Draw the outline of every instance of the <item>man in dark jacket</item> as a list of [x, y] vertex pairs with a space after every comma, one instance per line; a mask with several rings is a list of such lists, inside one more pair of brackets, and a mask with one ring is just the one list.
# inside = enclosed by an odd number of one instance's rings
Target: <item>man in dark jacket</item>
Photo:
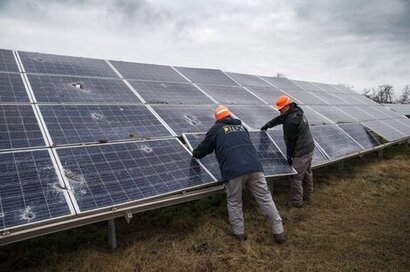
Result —
[[264, 125], [260, 130], [266, 130], [277, 125], [283, 124], [284, 139], [286, 144], [287, 152], [287, 158], [288, 164], [293, 166], [297, 172], [297, 174], [293, 178], [291, 183], [289, 199], [286, 206], [293, 207], [302, 207], [304, 202], [311, 199], [313, 188], [313, 176], [311, 168], [312, 157], [314, 148], [314, 142], [310, 132], [309, 125], [302, 109], [287, 96], [284, 95], [279, 97], [276, 102], [276, 109], [280, 111], [281, 114]]
[[241, 241], [246, 239], [242, 206], [242, 189], [246, 186], [249, 188], [266, 217], [267, 216], [271, 223], [276, 242], [281, 243], [285, 241], [284, 231], [281, 218], [277, 210], [267, 185], [262, 166], [259, 160], [259, 156], [249, 136], [248, 132], [240, 120], [232, 118], [230, 112], [226, 107], [221, 105], [216, 108], [214, 113], [216, 122], [207, 133], [205, 138], [192, 153], [195, 158], [200, 159], [214, 151], [216, 155], [220, 168], [226, 194], [229, 219], [232, 229], [232, 235]]

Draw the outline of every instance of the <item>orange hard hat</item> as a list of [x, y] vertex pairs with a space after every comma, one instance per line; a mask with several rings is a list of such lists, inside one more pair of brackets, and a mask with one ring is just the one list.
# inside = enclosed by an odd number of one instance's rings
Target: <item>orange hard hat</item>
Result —
[[293, 102], [290, 97], [289, 97], [286, 95], [281, 95], [283, 96], [279, 96], [276, 101], [276, 107], [274, 107], [278, 110], [280, 110], [290, 104], [293, 103]]
[[215, 120], [216, 121], [220, 120], [226, 117], [231, 115], [231, 113], [227, 107], [223, 105], [220, 105], [214, 110]]

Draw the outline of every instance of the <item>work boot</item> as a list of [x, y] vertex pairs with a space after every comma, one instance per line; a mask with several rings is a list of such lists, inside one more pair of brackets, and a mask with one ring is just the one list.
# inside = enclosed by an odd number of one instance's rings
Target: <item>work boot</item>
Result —
[[283, 233], [277, 234], [274, 235], [276, 243], [281, 244], [283, 244], [286, 240], [285, 232], [281, 232]]
[[243, 241], [247, 240], [247, 238], [246, 234], [236, 234], [232, 233], [231, 236], [235, 238], [236, 240]]
[[289, 208], [294, 208], [292, 207], [301, 208], [303, 207], [303, 203], [297, 203], [289, 201], [285, 203], [285, 206]]

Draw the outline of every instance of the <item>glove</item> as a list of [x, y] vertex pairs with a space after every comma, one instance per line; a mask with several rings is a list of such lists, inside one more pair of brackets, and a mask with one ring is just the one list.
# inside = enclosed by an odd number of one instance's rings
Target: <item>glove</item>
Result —
[[287, 157], [287, 162], [289, 166], [292, 166], [292, 158], [291, 157]]
[[269, 126], [265, 125], [262, 127], [261, 128], [262, 131], [265, 131], [269, 128], [267, 127]]

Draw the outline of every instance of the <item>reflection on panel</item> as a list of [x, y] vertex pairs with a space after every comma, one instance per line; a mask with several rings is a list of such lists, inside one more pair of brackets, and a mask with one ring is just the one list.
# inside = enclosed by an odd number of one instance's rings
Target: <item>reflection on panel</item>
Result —
[[237, 86], [238, 84], [236, 83], [230, 78], [221, 71], [216, 69], [191, 68], [183, 67], [174, 67], [185, 76], [193, 83], [215, 84], [216, 85], [230, 85]]
[[10, 103], [21, 102], [30, 102], [29, 98], [27, 93], [22, 79], [19, 74], [5, 73], [0, 73], [0, 103], [7, 103], [12, 102]]
[[144, 81], [139, 81], [129, 80], [129, 82], [134, 88], [144, 99], [147, 103], [154, 104], [213, 104], [214, 102], [199, 90], [191, 84], [179, 83], [154, 82]]
[[44, 120], [54, 144], [68, 144], [98, 142], [105, 142], [115, 140], [122, 140], [166, 136], [172, 135], [149, 110], [143, 105], [41, 105], [40, 107]]
[[220, 103], [228, 105], [233, 104], [244, 105], [251, 104], [255, 105], [264, 104], [264, 102], [259, 99], [246, 90], [242, 87], [238, 86], [232, 86], [212, 85], [198, 84], [198, 87]]
[[119, 61], [114, 61], [110, 60], [110, 62], [120, 73], [124, 78], [129, 79], [145, 80], [150, 81], [173, 82], [187, 83], [187, 80], [185, 79], [177, 72], [170, 66], [150, 64], [135, 63]]
[[362, 148], [348, 136], [345, 132], [335, 125], [327, 125], [325, 126], [315, 126], [311, 127], [311, 131], [312, 135], [315, 140], [331, 159], [335, 159], [339, 157], [342, 157], [347, 155], [356, 153], [362, 150]]
[[185, 105], [181, 106], [171, 105], [152, 105], [152, 107], [158, 114], [171, 128], [177, 135], [182, 135], [183, 133], [198, 132], [207, 132], [212, 126], [215, 122], [213, 114], [214, 108], [215, 110], [215, 105]]
[[34, 223], [71, 215], [72, 213], [69, 208], [63, 187], [59, 180], [48, 151], [43, 150], [37, 151], [30, 151], [7, 153], [0, 153], [0, 160], [0, 229], [8, 229], [13, 227], [26, 225]]
[[91, 78], [79, 77], [69, 77], [42, 75], [30, 75], [29, 73], [28, 77], [32, 87], [35, 97], [38, 102], [63, 103], [114, 103], [142, 103], [137, 97], [126, 85], [122, 80], [118, 79]]
[[357, 142], [366, 149], [370, 149], [379, 145], [379, 144], [375, 139], [367, 130], [361, 123], [351, 123], [349, 124], [339, 124], [340, 129], [341, 128], [348, 134]]
[[60, 75], [83, 76], [104, 77], [119, 78], [104, 60], [87, 58], [64, 56], [48, 54], [27, 52], [19, 52], [19, 54], [25, 70], [28, 73], [32, 73], [51, 74]]
[[204, 171], [198, 163], [177, 139], [166, 139], [154, 141], [132, 142], [56, 149], [64, 171], [64, 177], [70, 185], [81, 212], [104, 208], [109, 208], [139, 200], [150, 198], [194, 188], [215, 182], [211, 176]]
[[32, 147], [39, 147], [46, 146], [32, 107], [29, 105], [0, 105], [0, 149], [8, 149]]

